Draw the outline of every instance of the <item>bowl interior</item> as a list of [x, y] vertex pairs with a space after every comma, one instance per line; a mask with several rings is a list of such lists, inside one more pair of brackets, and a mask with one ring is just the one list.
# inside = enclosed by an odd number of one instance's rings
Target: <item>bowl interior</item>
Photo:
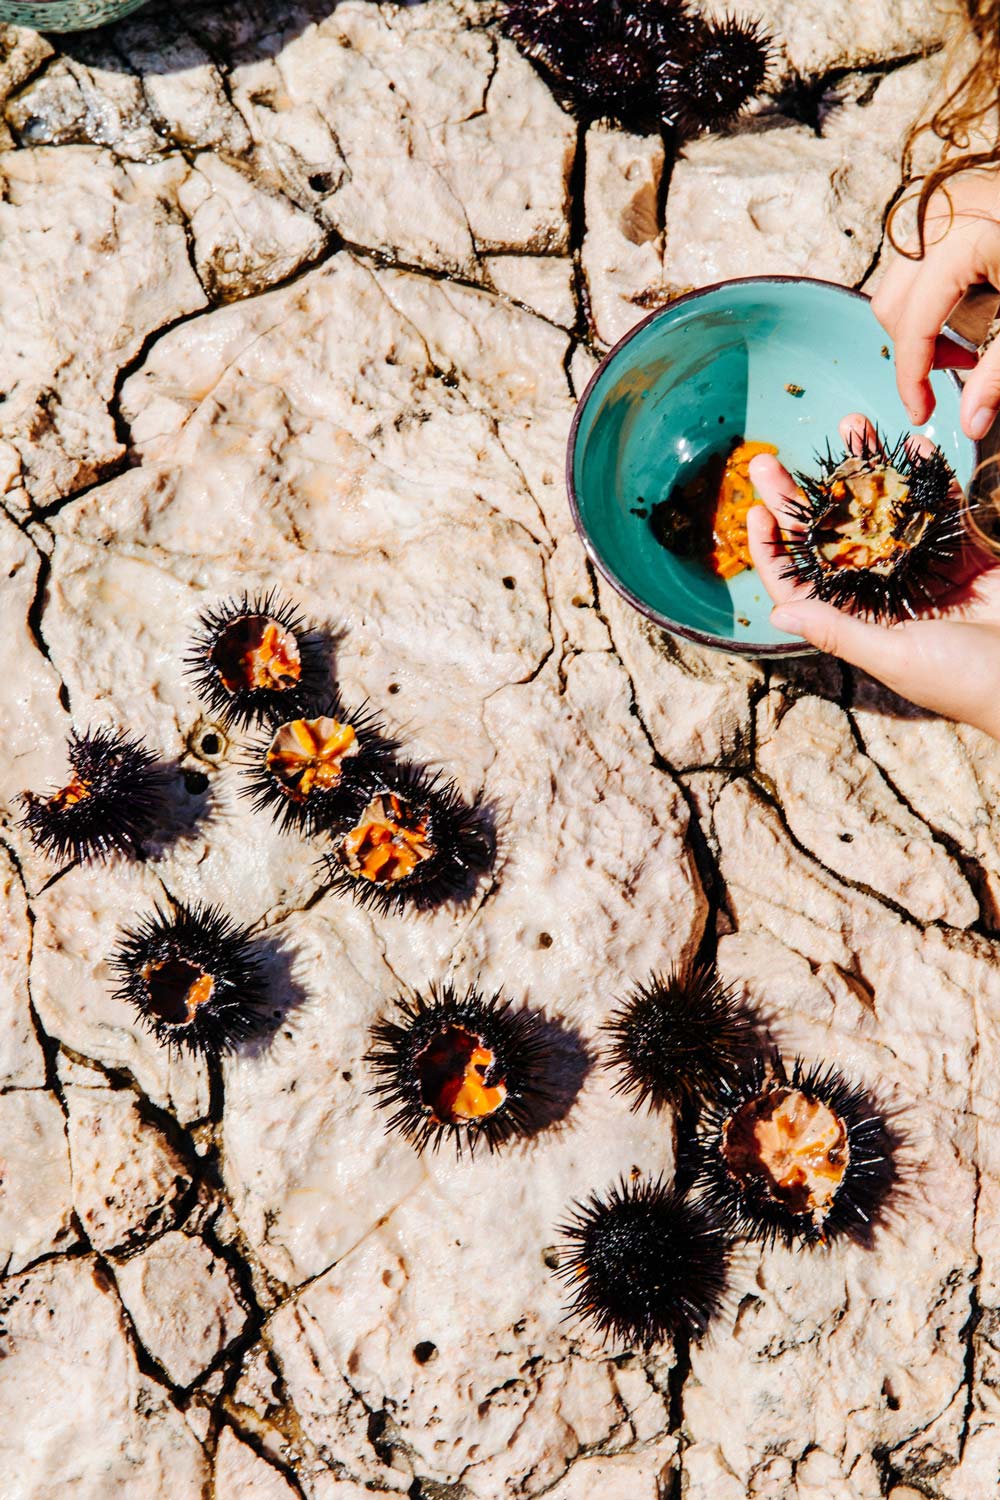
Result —
[[[893, 440], [908, 424], [885, 335], [865, 299], [826, 282], [762, 280], [726, 283], [668, 306], [628, 336], [602, 365], [581, 406], [570, 464], [581, 528], [596, 561], [612, 583], [667, 626], [680, 626], [712, 645], [750, 655], [786, 654], [797, 642], [769, 625], [771, 603], [754, 570], [727, 581], [715, 578], [700, 563], [674, 555], [657, 540], [649, 520], [650, 509], [693, 476], [711, 455], [745, 438], [773, 443], [790, 471], [814, 469], [816, 450], [839, 445], [838, 422], [852, 411], [866, 412]], [[938, 405], [924, 430], [939, 444], [964, 487], [971, 481], [976, 447], [960, 432], [958, 383], [945, 372], [931, 376]]]

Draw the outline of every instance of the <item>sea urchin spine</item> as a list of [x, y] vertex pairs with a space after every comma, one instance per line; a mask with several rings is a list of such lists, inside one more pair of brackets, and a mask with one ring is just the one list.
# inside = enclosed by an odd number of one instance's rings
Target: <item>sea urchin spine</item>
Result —
[[367, 1060], [377, 1079], [373, 1091], [378, 1107], [393, 1110], [386, 1128], [399, 1131], [421, 1152], [429, 1143], [435, 1150], [446, 1136], [453, 1138], [459, 1156], [466, 1146], [471, 1155], [482, 1138], [491, 1151], [532, 1126], [536, 1106], [548, 1096], [542, 1075], [547, 1050], [540, 1017], [534, 1012], [513, 1010], [511, 1001], [498, 994], [488, 998], [473, 988], [462, 994], [449, 984], [425, 997], [397, 1001], [395, 1018], [383, 1018], [375, 1024]]
[[725, 986], [712, 967], [699, 967], [685, 974], [652, 975], [646, 983], [637, 986], [604, 1025], [612, 1043], [604, 1057], [605, 1065], [621, 1070], [614, 1091], [631, 1097], [634, 1111], [648, 1101], [653, 1108], [690, 1106], [712, 1097], [723, 1083], [735, 1081], [752, 1039], [752, 1026], [733, 989]]
[[219, 907], [201, 906], [191, 909], [181, 906], [172, 917], [157, 909], [135, 928], [124, 931], [109, 964], [120, 982], [114, 996], [134, 1007], [144, 1025], [161, 1044], [198, 1053], [217, 1054], [232, 1050], [262, 1029], [267, 1016], [267, 986], [261, 959], [248, 930], [237, 926]]
[[604, 1196], [592, 1193], [559, 1232], [567, 1237], [559, 1257], [558, 1273], [572, 1293], [567, 1316], [586, 1319], [606, 1338], [648, 1347], [668, 1336], [701, 1335], [725, 1302], [730, 1246], [724, 1223], [707, 1206], [685, 1198], [658, 1178], [629, 1183], [623, 1179]]
[[767, 1243], [825, 1243], [839, 1236], [866, 1239], [892, 1179], [891, 1154], [885, 1124], [863, 1090], [848, 1083], [836, 1068], [821, 1065], [808, 1068], [798, 1059], [789, 1073], [779, 1058], [774, 1056], [755, 1059], [705, 1107], [699, 1120], [696, 1144], [699, 1192], [715, 1213], [729, 1220], [737, 1234]]
[[200, 618], [198, 631], [186, 659], [186, 668], [200, 697], [216, 718], [227, 725], [256, 723], [278, 714], [288, 719], [303, 711], [322, 688], [325, 667], [322, 644], [316, 632], [308, 628], [294, 605], [270, 593], [233, 599], [205, 612]]
[[106, 859], [115, 854], [134, 855], [161, 807], [165, 776], [154, 755], [140, 741], [120, 730], [103, 727], [83, 734], [72, 729], [68, 743], [68, 758], [72, 774], [65, 786], [46, 795], [25, 792], [20, 799], [27, 809], [21, 821], [36, 848], [52, 858], [64, 860]]

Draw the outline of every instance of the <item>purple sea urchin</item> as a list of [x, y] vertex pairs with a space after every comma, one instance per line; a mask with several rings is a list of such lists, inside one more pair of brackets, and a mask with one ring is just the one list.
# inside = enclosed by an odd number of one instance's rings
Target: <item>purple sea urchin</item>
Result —
[[233, 1050], [261, 1029], [266, 1018], [267, 988], [261, 961], [248, 930], [235, 924], [220, 908], [202, 905], [191, 909], [181, 906], [172, 917], [157, 909], [135, 928], [124, 931], [109, 964], [120, 982], [114, 996], [134, 1007], [145, 1026], [161, 1044], [198, 1053], [217, 1054]]
[[725, 1302], [730, 1246], [725, 1224], [708, 1206], [685, 1198], [658, 1178], [629, 1183], [623, 1179], [604, 1196], [593, 1192], [560, 1230], [567, 1241], [560, 1254], [557, 1274], [567, 1283], [571, 1296], [567, 1315], [587, 1319], [604, 1337], [648, 1347], [668, 1336], [701, 1335]]
[[372, 1029], [372, 1046], [366, 1059], [378, 1079], [372, 1091], [379, 1107], [393, 1110], [386, 1129], [398, 1131], [420, 1151], [430, 1145], [436, 1150], [446, 1136], [453, 1139], [459, 1156], [466, 1147], [472, 1155], [481, 1139], [493, 1150], [532, 1125], [534, 1107], [548, 1096], [541, 1076], [546, 1050], [540, 1019], [535, 1013], [512, 1010], [512, 1002], [498, 993], [487, 999], [475, 987], [462, 994], [447, 984], [427, 997], [396, 1001], [396, 1019], [381, 1018]]
[[652, 975], [646, 983], [637, 986], [604, 1025], [612, 1043], [605, 1055], [605, 1065], [621, 1070], [614, 1091], [633, 1096], [631, 1106], [634, 1111], [647, 1101], [654, 1107], [691, 1105], [712, 1097], [722, 1083], [736, 1080], [752, 1038], [752, 1027], [733, 990], [724, 985], [712, 967], [701, 967], [684, 974]]
[[717, 24], [703, 25], [696, 45], [684, 54], [676, 54], [664, 60], [657, 72], [661, 117], [686, 136], [723, 128], [730, 124], [765, 85], [769, 72], [772, 40], [758, 22], [730, 16]]
[[303, 711], [323, 687], [324, 657], [319, 635], [307, 626], [295, 607], [272, 592], [232, 599], [201, 614], [198, 633], [186, 658], [186, 668], [200, 697], [213, 714], [225, 724], [251, 724], [279, 714], [288, 719]]
[[789, 556], [784, 575], [806, 585], [812, 594], [837, 606], [889, 623], [909, 618], [933, 598], [933, 585], [947, 583], [947, 571], [968, 539], [961, 495], [949, 466], [938, 448], [922, 455], [904, 435], [890, 449], [878, 438], [838, 458], [829, 451], [818, 457], [820, 475], [795, 474], [803, 496], [792, 512], [795, 525], [783, 538]]
[[408, 763], [384, 768], [369, 778], [361, 790], [359, 813], [333, 830], [331, 848], [325, 859], [330, 888], [349, 893], [360, 903], [388, 913], [411, 905], [421, 910], [470, 896], [477, 877], [490, 866], [493, 845], [480, 806], [467, 804], [453, 785]]
[[244, 794], [250, 797], [256, 810], [268, 810], [286, 829], [295, 827], [310, 833], [341, 818], [361, 815], [359, 800], [363, 783], [380, 764], [387, 762], [398, 745], [385, 734], [380, 718], [365, 707], [351, 711], [335, 700], [318, 710], [306, 710], [307, 716], [273, 722], [261, 739], [248, 750], [244, 765]]
[[704, 1200], [741, 1235], [758, 1241], [813, 1244], [843, 1236], [862, 1238], [868, 1234], [892, 1177], [891, 1152], [884, 1120], [872, 1106], [864, 1091], [848, 1082], [836, 1068], [823, 1065], [808, 1067], [797, 1059], [790, 1073], [776, 1055], [754, 1060], [734, 1083], [726, 1083], [700, 1115], [696, 1139], [697, 1185]]
[[762, 85], [767, 75], [770, 41], [758, 24], [731, 19], [709, 26], [681, 0], [511, 0], [503, 20], [504, 30], [525, 53], [543, 66], [557, 90], [585, 119], [606, 119], [630, 129], [648, 132], [664, 120], [690, 132], [727, 125]]
[[120, 730], [103, 727], [87, 732], [70, 731], [67, 752], [72, 775], [63, 787], [46, 795], [24, 792], [21, 798], [26, 810], [21, 822], [35, 846], [51, 858], [65, 860], [106, 859], [115, 854], [135, 855], [144, 834], [148, 832], [162, 803], [165, 776], [154, 755], [139, 740]]

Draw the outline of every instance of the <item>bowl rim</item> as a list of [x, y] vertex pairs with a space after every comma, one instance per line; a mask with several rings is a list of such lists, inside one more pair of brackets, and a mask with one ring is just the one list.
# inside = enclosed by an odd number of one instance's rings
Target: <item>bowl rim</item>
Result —
[[[610, 364], [627, 345], [650, 324], [667, 312], [717, 291], [731, 287], [800, 284], [825, 287], [870, 304], [871, 298], [867, 293], [826, 279], [786, 274], [774, 274], [723, 279], [685, 292], [651, 311], [623, 335], [606, 353], [589, 379], [576, 405], [567, 442], [565, 474], [569, 504], [576, 531], [589, 559], [601, 575], [633, 608], [666, 631], [701, 646], [726, 653], [757, 659], [793, 657], [818, 654], [818, 649], [801, 639], [784, 643], [742, 643], [729, 637], [718, 636], [675, 621], [641, 599], [617, 576], [599, 554], [582, 519], [574, 479], [574, 464], [580, 423], [594, 388]], [[960, 394], [962, 387], [955, 369], [941, 371], [950, 378]], [[973, 442], [973, 472], [980, 466], [980, 443]]]

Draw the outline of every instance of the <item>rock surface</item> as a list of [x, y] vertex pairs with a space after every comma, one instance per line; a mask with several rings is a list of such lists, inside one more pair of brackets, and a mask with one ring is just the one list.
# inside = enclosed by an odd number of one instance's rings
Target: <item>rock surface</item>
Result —
[[[0, 67], [1, 297], [8, 375], [0, 405], [0, 564], [6, 569], [0, 877], [0, 1492], [5, 1500], [359, 1500], [373, 1496], [659, 1500], [983, 1500], [1000, 1478], [1000, 977], [1000, 751], [979, 734], [918, 715], [862, 676], [817, 660], [771, 668], [705, 653], [652, 631], [588, 567], [565, 505], [562, 459], [574, 402], [600, 351], [661, 300], [724, 275], [804, 271], [857, 285], [877, 263], [903, 135], [938, 79], [948, 20], [916, 0], [840, 9], [768, 0], [760, 12], [783, 40], [775, 87], [807, 78], [738, 129], [685, 147], [572, 121], [475, 0], [391, 4], [180, 0], [71, 41], [6, 30]], [[894, 1112], [902, 1189], [871, 1241], [800, 1255], [740, 1250], [727, 1311], [703, 1343], [632, 1350], [566, 1322], [553, 1268], [569, 1203], [634, 1171], [674, 1172], [674, 1138], [663, 1116], [628, 1112], [596, 1060], [601, 1022], [631, 981], [702, 954], [715, 957], [783, 1051], [837, 1064]], [[374, 703], [411, 748], [497, 812], [500, 859], [464, 906], [412, 919], [367, 914], [318, 886], [313, 849], [278, 831], [237, 793], [245, 737], [211, 721], [181, 667], [199, 612], [222, 597], [277, 586], [336, 641], [335, 676], [347, 699]], [[494, 1159], [415, 1154], [373, 1108], [366, 1054], [370, 1024], [398, 997], [444, 979], [499, 987], [546, 1014], [554, 1096], [534, 1133]], [[216, 1065], [163, 1051], [112, 991], [108, 958], [119, 930], [157, 905], [215, 900], [256, 929], [275, 1001], [266, 1038]], [[173, 766], [167, 808], [140, 861], [58, 871], [26, 843], [17, 794], [63, 784], [69, 722], [127, 724]]]

